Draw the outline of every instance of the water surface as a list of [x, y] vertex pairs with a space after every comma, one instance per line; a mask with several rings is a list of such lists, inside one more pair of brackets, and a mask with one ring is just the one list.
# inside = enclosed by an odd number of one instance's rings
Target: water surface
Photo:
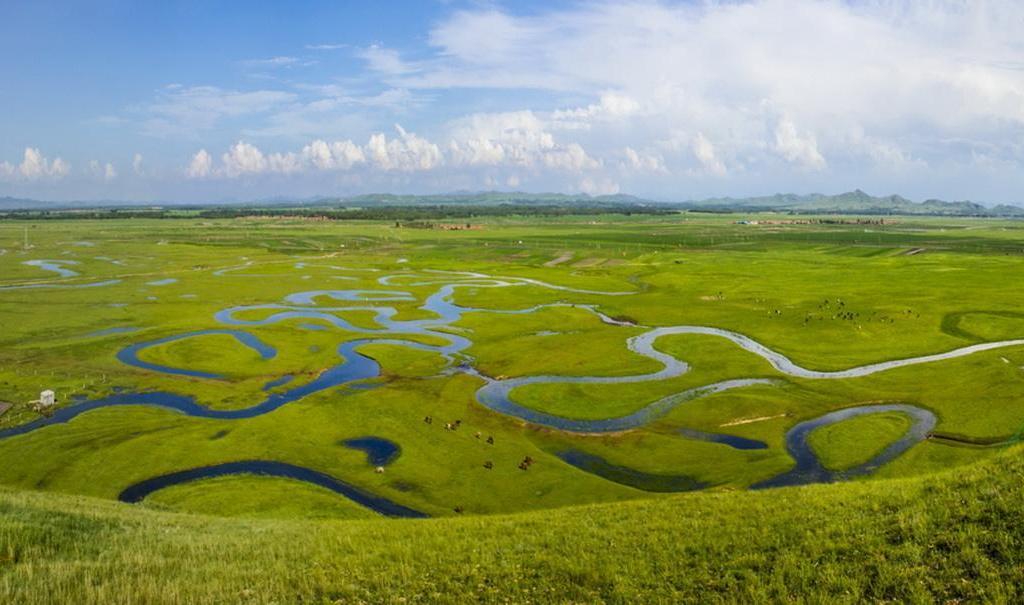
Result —
[[209, 478], [238, 475], [252, 475], [288, 478], [316, 485], [328, 489], [380, 514], [391, 517], [412, 518], [423, 518], [428, 516], [424, 513], [404, 506], [383, 497], [375, 495], [325, 473], [308, 468], [277, 461], [257, 460], [247, 460], [194, 468], [151, 478], [132, 485], [121, 492], [118, 499], [127, 503], [138, 503], [151, 494], [164, 488]]

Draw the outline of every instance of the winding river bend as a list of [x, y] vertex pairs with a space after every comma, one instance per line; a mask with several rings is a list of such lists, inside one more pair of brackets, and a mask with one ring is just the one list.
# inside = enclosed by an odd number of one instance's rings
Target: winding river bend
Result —
[[[663, 369], [645, 374], [615, 377], [542, 375], [500, 379], [478, 373], [466, 351], [473, 343], [468, 337], [446, 331], [466, 313], [525, 314], [552, 307], [573, 307], [588, 311], [609, 325], [641, 327], [612, 319], [593, 306], [553, 303], [517, 310], [466, 308], [452, 301], [458, 288], [539, 287], [591, 295], [624, 296], [631, 292], [604, 292], [576, 289], [527, 278], [492, 276], [469, 272], [422, 271], [383, 276], [376, 281], [387, 290], [311, 290], [290, 295], [280, 303], [232, 307], [215, 313], [214, 320], [229, 327], [195, 331], [130, 345], [118, 353], [119, 361], [142, 370], [207, 379], [221, 379], [215, 374], [152, 364], [139, 360], [138, 353], [151, 346], [211, 334], [229, 334], [267, 359], [277, 352], [244, 329], [297, 320], [298, 328], [311, 322], [367, 337], [341, 343], [336, 350], [341, 361], [309, 382], [289, 389], [285, 378], [269, 383], [265, 399], [243, 409], [213, 410], [188, 397], [165, 392], [123, 393], [58, 409], [49, 417], [0, 431], [0, 438], [11, 437], [63, 422], [102, 407], [140, 405], [168, 408], [190, 416], [228, 420], [257, 417], [317, 392], [378, 377], [380, 364], [356, 349], [367, 344], [397, 345], [437, 353], [447, 361], [446, 373], [463, 372], [484, 381], [475, 397], [487, 409], [534, 424], [569, 432], [594, 433], [631, 430], [649, 424], [685, 402], [728, 390], [772, 383], [768, 378], [739, 378], [700, 386], [666, 396], [626, 416], [584, 421], [543, 413], [514, 402], [514, 389], [529, 384], [617, 384], [664, 380], [680, 376], [689, 371], [688, 363], [655, 349], [655, 342], [663, 336], [694, 334], [717, 336], [763, 358], [783, 375], [824, 380], [860, 377], [901, 367], [952, 359], [994, 349], [1024, 345], [1024, 339], [982, 343], [935, 354], [870, 364], [837, 371], [820, 371], [804, 368], [780, 353], [738, 332], [706, 326], [685, 325], [650, 328], [626, 341], [629, 350], [660, 363]], [[794, 469], [755, 487], [764, 487], [834, 480], [867, 473], [902, 453], [928, 433], [936, 420], [928, 411], [904, 406], [916, 422], [909, 434], [866, 464], [837, 475], [824, 471], [806, 446], [806, 434], [823, 423], [837, 422], [854, 413], [847, 409], [795, 426], [787, 438], [787, 448], [798, 464]], [[400, 290], [404, 287], [439, 286], [419, 308], [433, 315], [428, 319], [397, 320], [398, 309], [384, 303], [415, 301], [413, 294]], [[372, 310], [376, 328], [356, 326], [338, 313]], [[712, 435], [679, 433], [682, 438], [716, 440]], [[426, 337], [446, 344], [433, 345], [416, 342], [412, 337]], [[322, 300], [353, 304], [339, 306], [319, 306]], [[222, 277], [242, 277], [259, 275], [221, 272]], [[591, 460], [577, 466], [600, 467]], [[757, 447], [757, 443], [746, 439], [745, 448]], [[265, 316], [251, 319], [258, 311]]]
[[[894, 459], [927, 437], [935, 427], [937, 419], [934, 413], [923, 408], [904, 404], [882, 404], [844, 408], [798, 424], [791, 428], [786, 435], [786, 449], [796, 462], [794, 468], [787, 472], [752, 486], [753, 489], [799, 485], [813, 483], [832, 482], [869, 474], [882, 465]], [[912, 422], [905, 434], [867, 461], [843, 471], [832, 471], [824, 467], [809, 445], [808, 437], [816, 429], [856, 417], [884, 412], [898, 412], [909, 416]]]
[[246, 460], [201, 467], [175, 472], [145, 480], [130, 486], [121, 492], [118, 500], [128, 503], [138, 503], [154, 492], [173, 486], [210, 478], [240, 475], [252, 475], [288, 478], [319, 486], [330, 490], [374, 511], [386, 516], [405, 518], [425, 518], [426, 514], [365, 491], [330, 475], [304, 467], [276, 461], [258, 460]]

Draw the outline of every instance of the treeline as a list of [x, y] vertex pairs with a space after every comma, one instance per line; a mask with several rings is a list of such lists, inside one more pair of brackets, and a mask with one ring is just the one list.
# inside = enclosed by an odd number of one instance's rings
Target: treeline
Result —
[[163, 209], [115, 208], [108, 209], [70, 210], [13, 210], [0, 213], [0, 218], [16, 220], [73, 220], [78, 219], [87, 220], [110, 219], [148, 219], [171, 218], [183, 218], [194, 217], [196, 213], [188, 213]]
[[502, 204], [487, 206], [469, 206], [465, 205], [407, 206], [306, 208], [297, 207], [279, 208], [192, 207], [188, 208], [118, 208], [79, 210], [20, 210], [0, 213], [3, 218], [28, 220], [67, 219], [101, 220], [106, 219], [153, 219], [176, 218], [221, 219], [248, 218], [327, 220], [379, 220], [410, 221], [438, 219], [463, 219], [479, 217], [599, 215], [605, 214], [632, 215], [663, 215], [677, 213], [674, 209], [634, 205], [563, 205]]

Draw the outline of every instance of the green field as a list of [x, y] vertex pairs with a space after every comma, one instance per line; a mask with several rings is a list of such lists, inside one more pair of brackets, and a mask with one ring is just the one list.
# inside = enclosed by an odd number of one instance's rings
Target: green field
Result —
[[[100, 602], [128, 593], [138, 602], [427, 602], [477, 599], [489, 602], [742, 600], [1018, 600], [1021, 564], [1019, 439], [1024, 425], [1024, 343], [1023, 225], [1012, 220], [905, 217], [870, 221], [685, 213], [673, 215], [472, 218], [473, 230], [398, 227], [394, 222], [234, 218], [0, 221], [0, 401], [14, 404], [0, 420], [0, 600], [7, 602]], [[786, 438], [790, 428], [835, 410], [902, 403], [935, 415], [933, 432], [872, 472], [844, 484], [746, 491], [794, 468]], [[136, 505], [115, 502], [123, 490], [155, 477], [240, 461], [274, 461], [313, 471], [373, 496], [441, 520], [393, 520], [328, 489], [293, 479], [237, 474], [159, 488]], [[807, 439], [816, 458], [831, 472], [866, 464], [909, 432], [908, 417], [888, 412], [859, 416], [814, 430]], [[646, 355], [628, 344], [656, 327], [712, 327], [745, 336], [811, 374], [927, 356], [990, 342], [1002, 346], [850, 377], [816, 377], [774, 366], [765, 356], [715, 334], [662, 335]], [[550, 376], [510, 391], [520, 416], [490, 409], [477, 398], [485, 384]], [[350, 342], [379, 372], [319, 387], [344, 368], [338, 347]], [[17, 435], [10, 431], [87, 402], [112, 398], [123, 402]], [[381, 465], [343, 442], [371, 435], [397, 445], [401, 453]], [[132, 403], [158, 392], [187, 399], [205, 411], [197, 414]], [[660, 410], [624, 428], [573, 431], [528, 413], [583, 427]], [[565, 452], [599, 458], [620, 472], [608, 478], [569, 463]], [[680, 495], [644, 489], [642, 479], [701, 486], [700, 493]], [[310, 391], [264, 414], [229, 416], [304, 388]], [[738, 379], [758, 379], [754, 384], [672, 398], [695, 388]], [[446, 285], [456, 315], [445, 320], [429, 307]], [[56, 391], [57, 409], [38, 412], [31, 403], [44, 388]], [[688, 364], [665, 378], [636, 380], [666, 368], [657, 355]], [[65, 277], [25, 261], [56, 260], [79, 275]], [[270, 355], [224, 331], [242, 331], [273, 351]], [[135, 366], [118, 356], [138, 344]], [[300, 293], [326, 290], [339, 293], [301, 298]]]

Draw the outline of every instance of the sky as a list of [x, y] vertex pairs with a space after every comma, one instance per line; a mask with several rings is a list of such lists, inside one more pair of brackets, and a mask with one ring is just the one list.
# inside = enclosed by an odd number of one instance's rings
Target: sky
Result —
[[495, 190], [600, 194], [625, 193], [666, 201], [793, 192], [837, 193], [859, 188], [871, 193], [1024, 205], [1024, 2], [1017, 0], [788, 0], [572, 2], [403, 1], [177, 2], [6, 0], [0, 9], [0, 195], [52, 200], [115, 200], [197, 202], [348, 195], [372, 192], [419, 193]]

